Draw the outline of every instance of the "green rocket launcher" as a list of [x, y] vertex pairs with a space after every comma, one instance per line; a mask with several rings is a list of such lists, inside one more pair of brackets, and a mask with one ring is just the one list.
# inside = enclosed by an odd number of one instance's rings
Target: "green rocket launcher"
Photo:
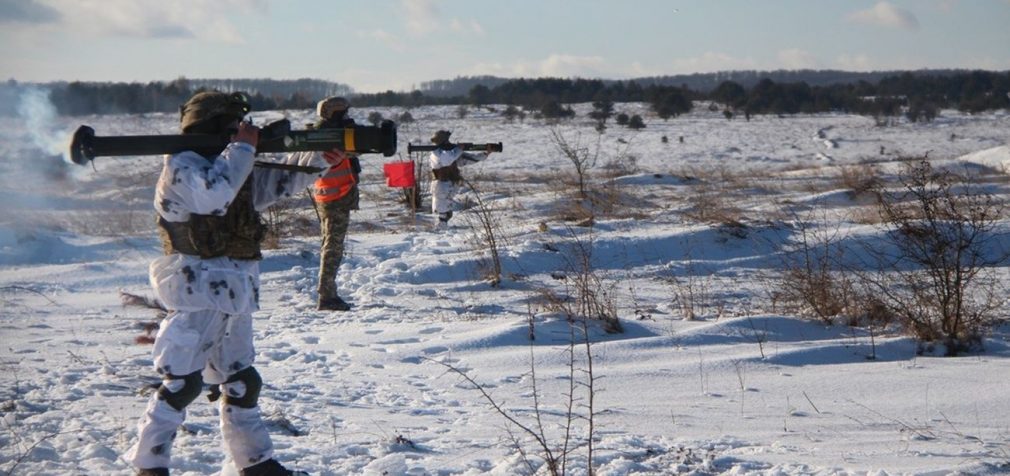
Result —
[[[485, 143], [481, 144], [475, 143], [464, 142], [453, 144], [465, 151], [478, 151], [503, 152], [503, 145], [501, 142], [495, 143]], [[434, 145], [418, 144], [408, 144], [408, 153], [431, 151], [438, 149], [438, 146]]]
[[[361, 154], [368, 153], [380, 153], [387, 157], [395, 154], [397, 147], [396, 127], [392, 121], [385, 120], [378, 126], [358, 126], [346, 128], [291, 130], [288, 119], [281, 119], [261, 128], [257, 149], [257, 153], [283, 153], [303, 151], [327, 151], [335, 149]], [[100, 156], [127, 156], [172, 154], [185, 151], [220, 150], [232, 140], [229, 135], [198, 134], [117, 136], [96, 136], [93, 128], [83, 124], [74, 133], [70, 146], [70, 157], [74, 163], [84, 165]], [[258, 166], [266, 163], [257, 161]]]

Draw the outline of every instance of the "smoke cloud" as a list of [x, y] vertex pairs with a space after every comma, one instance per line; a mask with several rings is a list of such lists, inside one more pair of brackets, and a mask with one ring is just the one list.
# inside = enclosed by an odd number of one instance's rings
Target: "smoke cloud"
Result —
[[31, 87], [24, 90], [21, 95], [17, 110], [18, 116], [22, 120], [32, 144], [41, 151], [50, 156], [62, 156], [67, 164], [71, 163], [67, 155], [69, 142], [69, 136], [67, 132], [59, 129], [58, 124], [58, 116], [56, 108], [49, 100], [49, 91], [35, 87]]

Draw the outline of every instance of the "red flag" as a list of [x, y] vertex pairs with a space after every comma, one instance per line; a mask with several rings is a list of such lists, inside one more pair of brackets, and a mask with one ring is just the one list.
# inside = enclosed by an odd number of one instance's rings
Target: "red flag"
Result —
[[384, 163], [383, 168], [384, 174], [387, 180], [387, 186], [391, 187], [406, 188], [415, 187], [415, 174], [413, 161], [398, 162]]

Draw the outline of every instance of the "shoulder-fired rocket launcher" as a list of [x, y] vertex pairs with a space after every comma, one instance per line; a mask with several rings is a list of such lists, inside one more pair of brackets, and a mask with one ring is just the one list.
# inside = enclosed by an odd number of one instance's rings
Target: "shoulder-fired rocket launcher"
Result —
[[[396, 127], [392, 121], [384, 121], [378, 126], [359, 126], [343, 128], [328, 128], [301, 130], [291, 130], [289, 120], [283, 119], [271, 123], [261, 128], [256, 153], [283, 153], [303, 151], [327, 151], [335, 149], [361, 154], [368, 153], [381, 153], [387, 157], [395, 154], [397, 147]], [[172, 154], [190, 150], [198, 152], [205, 150], [222, 150], [231, 140], [230, 135], [200, 134], [116, 136], [96, 136], [94, 129], [86, 125], [81, 125], [74, 134], [70, 146], [70, 157], [74, 163], [84, 165], [100, 156], [123, 156]], [[264, 162], [256, 162], [257, 166], [289, 169], [310, 172], [322, 171], [314, 168]]]
[[[465, 151], [478, 151], [499, 152], [503, 152], [503, 145], [501, 142], [495, 143], [474, 143], [462, 142], [452, 144]], [[438, 149], [438, 146], [434, 145], [420, 144], [408, 144], [408, 153], [431, 151]]]

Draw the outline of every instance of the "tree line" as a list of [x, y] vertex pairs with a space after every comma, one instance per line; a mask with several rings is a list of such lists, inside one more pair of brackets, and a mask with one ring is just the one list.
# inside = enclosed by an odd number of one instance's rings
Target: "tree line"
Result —
[[[254, 110], [311, 109], [320, 98], [330, 95], [349, 95], [355, 107], [414, 107], [439, 104], [477, 106], [499, 104], [520, 107], [547, 117], [564, 118], [572, 115], [566, 104], [594, 102], [645, 102], [663, 119], [689, 112], [694, 101], [710, 101], [730, 118], [736, 115], [839, 112], [888, 117], [906, 114], [910, 120], [931, 120], [939, 109], [950, 108], [973, 113], [1010, 107], [1010, 72], [965, 71], [951, 74], [937, 74], [908, 72], [886, 76], [875, 82], [863, 80], [846, 83], [811, 85], [805, 82], [777, 82], [765, 77], [749, 87], [731, 80], [724, 80], [711, 90], [701, 91], [682, 85], [642, 84], [634, 80], [620, 81], [574, 78], [525, 78], [473, 84], [465, 95], [446, 96], [420, 91], [355, 94], [349, 86], [320, 80], [192, 80], [181, 78], [167, 82], [134, 83], [88, 82], [51, 83], [45, 86], [58, 113], [64, 115], [123, 113], [174, 112], [195, 92], [206, 89], [249, 92]], [[4, 89], [17, 88], [17, 83], [9, 80]]]
[[912, 120], [932, 120], [939, 109], [955, 109], [970, 113], [1010, 108], [1010, 73], [976, 71], [948, 76], [918, 75], [909, 72], [884, 78], [875, 84], [863, 81], [853, 83], [811, 87], [804, 83], [780, 84], [764, 79], [748, 90], [733, 82], [724, 82], [709, 94], [708, 98], [723, 105], [730, 111], [748, 114], [787, 114], [829, 112], [833, 111], [878, 116], [894, 116], [904, 113]]

